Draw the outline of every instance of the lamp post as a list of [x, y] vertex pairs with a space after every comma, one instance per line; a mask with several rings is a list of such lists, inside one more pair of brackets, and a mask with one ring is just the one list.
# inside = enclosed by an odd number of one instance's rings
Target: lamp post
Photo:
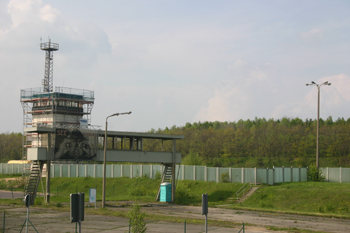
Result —
[[317, 116], [317, 135], [316, 152], [316, 167], [317, 171], [319, 167], [319, 121], [320, 103], [320, 90], [321, 86], [326, 85], [330, 85], [332, 84], [327, 81], [321, 84], [318, 84], [313, 81], [312, 80], [311, 84], [306, 84], [306, 86], [311, 86], [315, 85], [318, 89], [318, 99]]
[[106, 180], [106, 158], [107, 140], [107, 136], [108, 118], [110, 117], [122, 115], [129, 114], [131, 114], [131, 111], [127, 112], [121, 113], [116, 113], [111, 115], [107, 117], [106, 118], [105, 130], [104, 145], [104, 156], [103, 173], [103, 181], [102, 198], [102, 208], [106, 207], [105, 206], [105, 198]]

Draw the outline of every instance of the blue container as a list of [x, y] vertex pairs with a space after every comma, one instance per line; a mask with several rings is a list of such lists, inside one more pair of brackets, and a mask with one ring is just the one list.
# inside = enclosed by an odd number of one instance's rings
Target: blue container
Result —
[[161, 183], [160, 192], [160, 202], [171, 202], [172, 196], [172, 184], [167, 182], [163, 182], [165, 183]]

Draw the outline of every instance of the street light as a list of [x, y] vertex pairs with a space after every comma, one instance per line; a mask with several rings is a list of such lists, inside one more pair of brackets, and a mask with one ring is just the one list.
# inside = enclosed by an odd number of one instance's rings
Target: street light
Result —
[[319, 165], [319, 121], [320, 103], [320, 89], [322, 85], [330, 85], [332, 84], [327, 81], [321, 84], [318, 84], [313, 81], [312, 80], [311, 84], [306, 84], [306, 86], [310, 86], [314, 85], [317, 86], [318, 90], [318, 100], [317, 117], [317, 136], [316, 153], [316, 168], [318, 171]]
[[105, 198], [106, 180], [106, 158], [107, 140], [107, 130], [108, 124], [107, 122], [109, 117], [118, 116], [120, 115], [131, 114], [131, 111], [127, 112], [121, 113], [116, 113], [111, 115], [107, 117], [106, 118], [105, 130], [104, 145], [104, 157], [103, 174], [103, 182], [102, 199], [102, 208], [106, 207], [105, 206]]

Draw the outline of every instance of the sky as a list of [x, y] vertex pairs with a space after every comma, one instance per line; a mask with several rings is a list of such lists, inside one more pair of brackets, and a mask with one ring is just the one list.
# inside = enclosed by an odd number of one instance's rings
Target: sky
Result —
[[175, 126], [184, 126], [187, 122], [224, 121], [231, 122], [256, 118], [279, 119], [284, 118], [317, 118], [317, 87], [304, 85], [313, 81], [319, 84], [329, 80], [332, 86], [321, 86], [320, 117], [325, 119], [330, 116], [335, 120], [340, 117], [350, 118], [350, 0], [323, 1], [319, 0], [280, 0], [276, 1], [230, 0], [211, 1], [201, 0], [128, 0], [121, 1], [101, 0], [97, 1], [87, 0], [0, 0], [0, 133], [23, 131], [23, 112], [20, 100], [20, 89], [41, 87], [45, 65], [45, 52], [40, 49], [40, 41], [59, 43], [59, 50], [54, 52], [53, 67], [54, 86], [94, 90], [95, 100], [90, 123], [104, 128], [106, 117], [114, 113], [132, 111], [132, 114], [109, 118], [108, 130], [142, 132]]

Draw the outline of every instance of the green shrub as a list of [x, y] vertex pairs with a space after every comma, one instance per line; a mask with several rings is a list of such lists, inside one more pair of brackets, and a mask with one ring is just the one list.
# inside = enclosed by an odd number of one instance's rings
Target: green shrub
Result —
[[160, 172], [158, 170], [155, 175], [154, 179], [159, 180], [160, 180], [162, 176]]
[[131, 232], [136, 233], [142, 233], [146, 232], [147, 229], [146, 224], [144, 221], [144, 219], [145, 213], [141, 213], [140, 208], [141, 210], [140, 205], [136, 204], [133, 204], [132, 210], [128, 211], [129, 223], [131, 227]]
[[129, 195], [134, 196], [146, 196], [146, 189], [143, 187], [139, 185], [136, 185], [134, 186], [129, 189]]
[[220, 182], [223, 183], [229, 183], [230, 181], [229, 173], [227, 171], [226, 173], [222, 173], [220, 176]]
[[325, 180], [325, 178], [326, 177], [322, 176], [322, 172], [321, 170], [316, 168], [316, 165], [312, 164], [312, 166], [311, 164], [308, 170], [308, 180], [310, 181], [319, 182]]

